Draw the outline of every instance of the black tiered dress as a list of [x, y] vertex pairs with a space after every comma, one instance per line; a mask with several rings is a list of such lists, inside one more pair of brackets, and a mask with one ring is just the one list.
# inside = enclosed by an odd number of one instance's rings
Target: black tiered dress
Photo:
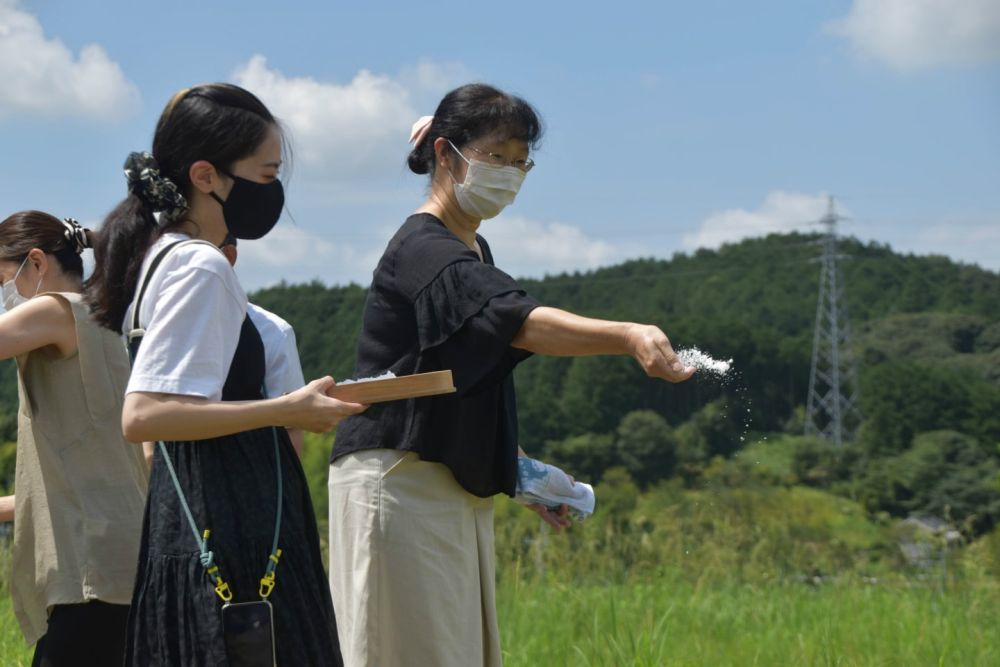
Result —
[[[136, 581], [128, 624], [127, 664], [145, 667], [154, 665], [187, 666], [227, 665], [221, 620], [221, 602], [200, 561], [199, 552], [167, 468], [157, 448], [152, 469]], [[257, 601], [259, 584], [268, 561], [274, 532], [277, 484], [272, 428], [264, 428], [201, 441], [169, 442], [165, 443], [199, 530], [210, 529], [209, 547], [237, 602]], [[331, 598], [321, 556], [316, 521], [303, 471], [284, 429], [277, 428], [283, 483], [283, 503], [279, 546], [282, 550], [271, 600], [274, 615], [277, 661], [281, 667], [342, 665]], [[223, 391], [222, 400], [261, 400], [265, 366], [263, 348], [258, 332], [247, 317], [242, 326], [240, 339]]]

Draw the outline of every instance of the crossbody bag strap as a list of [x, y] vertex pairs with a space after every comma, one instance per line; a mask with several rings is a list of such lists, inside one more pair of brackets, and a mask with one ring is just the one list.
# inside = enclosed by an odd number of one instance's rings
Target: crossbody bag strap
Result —
[[206, 241], [195, 239], [187, 239], [173, 242], [160, 250], [147, 267], [144, 273], [140, 278], [140, 286], [135, 299], [128, 337], [129, 341], [144, 334], [144, 330], [140, 325], [140, 312], [143, 299], [156, 270], [170, 252], [181, 245], [202, 244], [218, 249], [214, 245]]

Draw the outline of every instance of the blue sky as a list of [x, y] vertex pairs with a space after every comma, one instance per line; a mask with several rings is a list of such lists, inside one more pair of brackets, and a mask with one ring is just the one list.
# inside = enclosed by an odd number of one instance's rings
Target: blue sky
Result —
[[249, 289], [282, 280], [366, 283], [387, 238], [422, 199], [426, 182], [403, 169], [410, 124], [451, 88], [467, 81], [486, 81], [520, 94], [539, 108], [548, 130], [516, 204], [481, 228], [502, 267], [519, 276], [589, 269], [638, 256], [669, 256], [773, 231], [805, 229], [824, 212], [828, 192], [852, 219], [841, 231], [908, 252], [935, 253], [1000, 271], [1000, 3], [990, 0], [850, 0], [734, 2], [496, 3], [181, 2], [159, 3], [0, 0], [0, 199], [6, 212], [35, 207], [96, 225], [126, 191], [120, 167], [129, 151], [148, 149], [155, 120], [174, 90], [200, 82], [228, 79], [256, 92], [290, 128], [296, 158], [288, 185], [288, 212], [271, 237], [243, 244], [238, 272]]

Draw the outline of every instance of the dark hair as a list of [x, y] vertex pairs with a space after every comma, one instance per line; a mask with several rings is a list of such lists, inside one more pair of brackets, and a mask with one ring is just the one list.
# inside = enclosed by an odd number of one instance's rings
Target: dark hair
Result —
[[22, 262], [31, 250], [37, 248], [56, 259], [63, 272], [83, 279], [83, 263], [80, 254], [83, 245], [92, 238], [93, 234], [90, 230], [84, 230], [74, 221], [62, 221], [47, 213], [34, 210], [28, 210], [12, 214], [0, 223], [0, 261]]
[[[258, 148], [277, 121], [263, 103], [250, 92], [232, 84], [214, 83], [183, 90], [174, 95], [161, 115], [154, 134], [152, 155], [132, 153], [125, 165], [129, 182], [129, 194], [107, 217], [97, 235], [95, 246], [95, 269], [86, 288], [87, 299], [98, 322], [109, 329], [120, 331], [125, 312], [133, 299], [144, 255], [155, 237], [183, 221], [187, 205], [184, 198], [190, 195], [189, 167], [196, 161], [206, 160], [220, 169], [231, 169], [234, 162], [249, 156]], [[159, 229], [153, 212], [163, 210]], [[174, 192], [169, 204], [164, 202], [165, 193]]]
[[438, 136], [449, 140], [459, 149], [471, 141], [488, 136], [496, 136], [502, 140], [517, 139], [525, 141], [533, 148], [537, 146], [543, 132], [540, 118], [531, 105], [521, 98], [485, 84], [476, 83], [464, 85], [449, 92], [438, 105], [428, 132], [418, 145], [414, 146], [408, 157], [408, 167], [414, 174], [433, 174], [436, 167], [436, 158], [433, 145]]

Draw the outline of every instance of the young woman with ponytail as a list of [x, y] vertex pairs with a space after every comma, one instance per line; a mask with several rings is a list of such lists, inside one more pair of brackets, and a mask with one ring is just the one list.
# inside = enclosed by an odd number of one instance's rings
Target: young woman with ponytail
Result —
[[[97, 319], [108, 328], [129, 335], [134, 358], [122, 414], [123, 433], [131, 441], [160, 441], [153, 461], [134, 598], [128, 624], [127, 665], [239, 665], [242, 636], [236, 639], [224, 620], [235, 603], [252, 603], [273, 613], [273, 655], [280, 665], [341, 665], [331, 598], [326, 586], [314, 513], [302, 469], [287, 436], [286, 427], [327, 432], [344, 416], [362, 411], [364, 406], [335, 400], [324, 393], [334, 382], [328, 376], [278, 398], [264, 398], [265, 363], [260, 335], [246, 315], [247, 299], [230, 264], [218, 248], [228, 233], [239, 239], [260, 239], [278, 222], [285, 196], [278, 175], [285, 144], [277, 121], [254, 95], [232, 84], [208, 84], [177, 92], [160, 117], [150, 153], [132, 153], [124, 166], [129, 194], [105, 220], [95, 246], [96, 267], [87, 289]], [[270, 649], [249, 656], [271, 662]]]
[[80, 294], [83, 272], [82, 251], [90, 245], [90, 232], [71, 219], [61, 220], [40, 211], [23, 211], [0, 221], [0, 276], [5, 311], [0, 317], [0, 358], [16, 358], [20, 396], [14, 496], [0, 498], [0, 520], [15, 521], [11, 589], [15, 613], [28, 644], [36, 644], [33, 665], [78, 665], [83, 655], [92, 664], [120, 664], [124, 657], [126, 619], [132, 592], [148, 475], [141, 449], [125, 441], [119, 428], [124, 390], [129, 371], [127, 356], [118, 336], [96, 324]]

